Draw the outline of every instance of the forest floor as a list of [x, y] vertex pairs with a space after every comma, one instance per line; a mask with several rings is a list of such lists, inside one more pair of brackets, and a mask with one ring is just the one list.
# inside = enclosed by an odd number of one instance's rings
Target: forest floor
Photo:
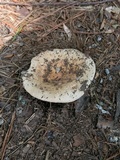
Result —
[[[0, 3], [0, 146], [1, 160], [87, 160], [120, 160], [120, 0], [87, 1], [79, 0], [77, 2], [73, 1], [64, 1], [50, 0], [46, 1], [40, 0], [7, 0], [6, 2], [1, 0]], [[76, 108], [76, 102], [59, 104], [46, 102], [37, 99], [28, 94], [23, 87], [21, 72], [27, 70], [30, 65], [31, 59], [42, 51], [54, 49], [55, 48], [73, 48], [79, 50], [85, 54], [91, 56], [96, 65], [96, 73], [93, 82], [85, 93], [83, 99], [79, 101], [79, 105]]]

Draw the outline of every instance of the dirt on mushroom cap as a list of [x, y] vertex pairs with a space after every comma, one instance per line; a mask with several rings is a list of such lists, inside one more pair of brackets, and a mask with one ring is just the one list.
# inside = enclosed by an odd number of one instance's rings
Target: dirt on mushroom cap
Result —
[[24, 87], [28, 93], [37, 98], [46, 101], [61, 103], [71, 102], [81, 97], [88, 86], [91, 82], [94, 77], [95, 71], [95, 66], [94, 62], [90, 57], [86, 57], [84, 54], [79, 51], [75, 49], [55, 49], [52, 51], [46, 51], [41, 53], [35, 57], [31, 60], [31, 66], [23, 77], [23, 83]]

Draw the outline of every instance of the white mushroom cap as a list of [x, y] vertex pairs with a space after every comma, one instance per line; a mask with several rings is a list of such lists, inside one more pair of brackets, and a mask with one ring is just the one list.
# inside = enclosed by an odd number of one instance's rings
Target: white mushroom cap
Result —
[[51, 51], [48, 50], [39, 54], [31, 60], [31, 64], [29, 69], [27, 71], [22, 77], [23, 81], [23, 85], [26, 91], [31, 95], [36, 98], [40, 99], [44, 101], [60, 103], [63, 103], [72, 102], [78, 99], [83, 95], [85, 90], [87, 89], [94, 77], [96, 68], [95, 65], [94, 61], [89, 57], [84, 55], [84, 54], [79, 51], [75, 49], [55, 49]]

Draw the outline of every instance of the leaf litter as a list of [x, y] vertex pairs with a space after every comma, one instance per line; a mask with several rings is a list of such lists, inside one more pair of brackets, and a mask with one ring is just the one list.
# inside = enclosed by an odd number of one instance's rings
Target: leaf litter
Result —
[[[73, 160], [82, 159], [93, 159], [97, 160], [102, 158], [108, 160], [112, 159], [116, 160], [120, 158], [119, 139], [120, 135], [119, 114], [119, 98], [118, 94], [120, 86], [120, 79], [119, 68], [120, 64], [119, 43], [119, 33], [120, 29], [119, 23], [119, 2], [117, 1], [112, 2], [105, 0], [100, 4], [100, 1], [95, 1], [96, 6], [90, 1], [85, 1], [89, 8], [71, 4], [65, 1], [66, 5], [58, 5], [54, 6], [46, 5], [22, 5], [31, 3], [31, 1], [9, 0], [7, 5], [0, 5], [0, 17], [2, 28], [0, 35], [0, 45], [1, 49], [0, 60], [0, 82], [1, 86], [0, 105], [0, 113], [2, 116], [0, 127], [0, 141], [1, 159], [11, 159], [15, 158], [19, 160], [23, 159], [54, 159], [52, 160], [61, 159], [65, 160], [69, 159]], [[25, 92], [22, 85], [21, 72], [28, 69], [30, 64], [31, 59], [42, 51], [53, 49], [54, 48], [75, 48], [92, 57], [97, 65], [97, 74], [93, 82], [89, 88], [85, 96], [88, 97], [75, 102], [67, 104], [59, 104], [49, 103], [35, 99]], [[32, 4], [44, 2], [45, 1], [37, 1], [33, 0]], [[96, 104], [100, 105], [99, 109], [106, 112], [101, 112], [96, 108]], [[108, 69], [110, 73], [106, 74], [104, 69]], [[10, 2], [18, 4], [16, 5], [9, 5]], [[98, 40], [98, 36], [102, 37], [102, 39]], [[54, 3], [58, 1], [48, 1]], [[111, 76], [112, 80], [109, 80], [109, 76]], [[63, 30], [63, 24], [65, 25]]]

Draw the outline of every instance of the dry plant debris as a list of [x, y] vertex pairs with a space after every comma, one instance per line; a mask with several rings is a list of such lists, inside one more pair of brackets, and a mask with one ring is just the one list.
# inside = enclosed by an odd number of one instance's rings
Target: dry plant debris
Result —
[[[86, 1], [80, 0], [71, 5], [72, 1], [65, 1], [49, 0], [45, 6], [46, 1], [40, 0], [6, 0], [8, 1], [0, 0], [0, 44], [1, 48], [0, 55], [0, 135], [0, 152], [3, 151], [0, 158], [9, 159], [25, 160], [32, 159], [71, 160], [83, 160], [88, 159], [97, 160], [101, 159], [110, 160], [120, 160], [120, 133], [119, 110], [119, 102], [117, 97], [120, 87], [120, 17], [119, 9], [120, 4], [120, 0]], [[28, 69], [30, 64], [30, 60], [41, 52], [48, 50], [52, 50], [55, 48], [59, 48], [63, 49], [68, 48], [74, 48], [79, 50], [91, 57], [95, 62], [97, 70], [95, 77], [86, 94], [87, 100], [83, 97], [80, 101], [67, 104], [48, 103], [31, 97], [23, 88], [21, 76], [21, 72]], [[106, 113], [102, 113], [96, 106], [97, 105], [102, 111], [106, 111]], [[68, 39], [68, 33], [72, 33], [70, 39]], [[67, 31], [63, 28], [63, 24], [67, 27]], [[84, 3], [84, 7], [80, 5]], [[14, 119], [10, 119], [13, 115]]]

